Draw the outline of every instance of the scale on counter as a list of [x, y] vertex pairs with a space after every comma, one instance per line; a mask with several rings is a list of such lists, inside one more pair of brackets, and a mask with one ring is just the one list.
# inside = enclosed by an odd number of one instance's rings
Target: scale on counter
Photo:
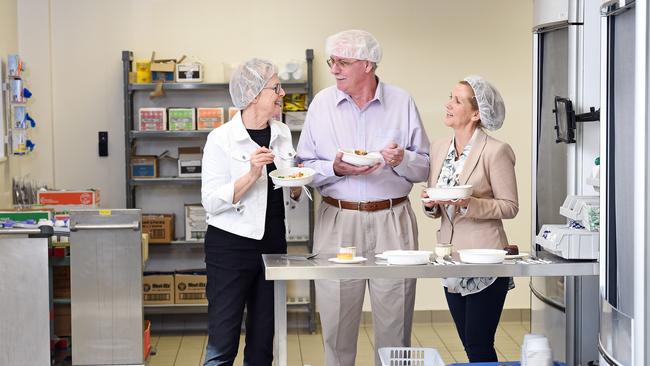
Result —
[[543, 247], [546, 251], [566, 259], [598, 260], [599, 250], [599, 196], [567, 196], [563, 204], [560, 209], [560, 214], [569, 219], [569, 223], [564, 225], [543, 225], [535, 239], [535, 243]]

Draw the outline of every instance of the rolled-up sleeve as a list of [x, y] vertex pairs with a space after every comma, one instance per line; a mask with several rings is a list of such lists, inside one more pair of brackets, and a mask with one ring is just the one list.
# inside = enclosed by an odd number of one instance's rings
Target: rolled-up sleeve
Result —
[[240, 203], [233, 203], [234, 193], [234, 180], [231, 176], [229, 168], [229, 157], [217, 142], [216, 139], [211, 136], [206, 143], [203, 154], [202, 163], [202, 185], [201, 190], [202, 204], [207, 213], [215, 215], [230, 209], [237, 209]]
[[404, 156], [403, 160], [394, 170], [398, 175], [403, 177], [411, 183], [426, 181], [429, 174], [430, 164], [429, 153], [430, 145], [429, 140], [423, 127], [419, 112], [412, 97], [409, 102], [408, 115], [408, 145], [404, 147]]

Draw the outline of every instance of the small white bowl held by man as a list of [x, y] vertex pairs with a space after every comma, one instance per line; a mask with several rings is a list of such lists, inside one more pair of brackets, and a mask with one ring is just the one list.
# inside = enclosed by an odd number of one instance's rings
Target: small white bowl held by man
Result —
[[291, 167], [289, 168], [283, 168], [272, 171], [269, 175], [276, 186], [289, 187], [300, 187], [308, 184], [312, 182], [314, 178], [315, 173], [314, 169], [301, 167]]
[[376, 152], [368, 152], [364, 150], [360, 149], [339, 149], [339, 152], [343, 152], [342, 161], [357, 166], [372, 166], [382, 161], [382, 157], [380, 153]]

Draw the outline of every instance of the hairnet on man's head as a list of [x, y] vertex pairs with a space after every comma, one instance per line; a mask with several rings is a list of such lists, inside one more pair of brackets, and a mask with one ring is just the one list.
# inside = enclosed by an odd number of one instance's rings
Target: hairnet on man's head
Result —
[[382, 52], [381, 47], [375, 37], [368, 32], [361, 30], [346, 30], [333, 35], [327, 38], [326, 43], [326, 55], [362, 60], [367, 60], [375, 63], [379, 63], [382, 57]]
[[277, 72], [276, 66], [269, 61], [263, 59], [253, 58], [238, 66], [233, 70], [230, 81], [229, 88], [233, 104], [236, 108], [243, 109], [247, 107], [250, 103], [263, 89], [266, 84]]
[[480, 76], [474, 75], [470, 75], [463, 79], [472, 87], [478, 106], [482, 126], [491, 131], [498, 130], [502, 125], [505, 118], [505, 104], [502, 97], [497, 89], [491, 84]]

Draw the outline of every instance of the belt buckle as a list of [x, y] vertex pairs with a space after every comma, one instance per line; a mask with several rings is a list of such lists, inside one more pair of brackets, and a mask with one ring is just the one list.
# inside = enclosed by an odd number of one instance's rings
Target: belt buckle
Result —
[[357, 204], [357, 210], [360, 211], [361, 211], [361, 206], [362, 204], [366, 204], [370, 201], [358, 201]]

